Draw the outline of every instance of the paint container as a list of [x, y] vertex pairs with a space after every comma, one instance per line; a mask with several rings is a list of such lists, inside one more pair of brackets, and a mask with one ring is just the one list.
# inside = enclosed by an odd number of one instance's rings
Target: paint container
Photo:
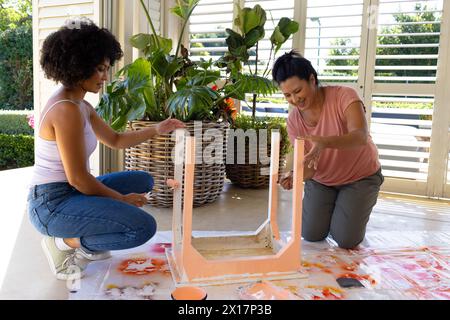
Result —
[[207, 298], [207, 291], [199, 287], [191, 286], [185, 286], [183, 287], [179, 287], [174, 290], [171, 294], [171, 298], [174, 300], [206, 300]]

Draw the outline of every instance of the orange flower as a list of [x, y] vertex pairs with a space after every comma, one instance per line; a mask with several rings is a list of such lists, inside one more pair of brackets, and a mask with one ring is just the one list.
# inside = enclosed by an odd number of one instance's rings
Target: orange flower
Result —
[[225, 101], [225, 102], [230, 108], [234, 107], [234, 99], [230, 98], [226, 98]]
[[237, 114], [237, 110], [234, 108], [231, 113], [231, 116], [233, 120], [236, 120]]
[[232, 119], [235, 120], [237, 116], [237, 110], [234, 106], [234, 99], [230, 98], [228, 98], [224, 101], [226, 105], [225, 110], [228, 114], [230, 114]]

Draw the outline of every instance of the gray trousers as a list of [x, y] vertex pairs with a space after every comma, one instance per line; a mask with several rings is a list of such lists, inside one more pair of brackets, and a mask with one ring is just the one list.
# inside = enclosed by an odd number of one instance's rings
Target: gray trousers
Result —
[[330, 234], [341, 248], [350, 249], [355, 247], [364, 239], [366, 228], [372, 209], [376, 204], [381, 184], [383, 183], [384, 179], [380, 169], [373, 175], [350, 184], [329, 187], [312, 180], [305, 181], [303, 204], [302, 219], [302, 236], [305, 240], [314, 242], [324, 240]]

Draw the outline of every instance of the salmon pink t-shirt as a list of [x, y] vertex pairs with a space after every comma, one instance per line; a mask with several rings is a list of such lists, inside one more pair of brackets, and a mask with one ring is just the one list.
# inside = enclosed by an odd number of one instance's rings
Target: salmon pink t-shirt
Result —
[[[359, 147], [341, 149], [327, 148], [323, 150], [320, 155], [317, 169], [313, 179], [318, 182], [328, 186], [342, 185], [351, 183], [374, 174], [379, 170], [380, 166], [377, 149], [370, 136], [367, 144]], [[345, 115], [346, 109], [354, 102], [361, 101], [356, 91], [352, 88], [340, 86], [327, 86], [323, 88], [325, 93], [325, 99], [322, 112], [319, 120], [316, 126], [309, 126], [304, 120], [298, 108], [294, 108], [290, 113], [287, 120], [287, 129], [291, 143], [293, 144], [296, 138], [302, 136], [341, 136], [348, 133]], [[305, 155], [312, 147], [312, 141], [305, 140]]]

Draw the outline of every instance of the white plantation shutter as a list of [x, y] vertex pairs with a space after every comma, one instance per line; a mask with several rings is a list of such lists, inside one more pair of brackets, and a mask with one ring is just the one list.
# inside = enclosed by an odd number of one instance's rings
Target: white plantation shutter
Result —
[[161, 34], [162, 25], [161, 20], [162, 13], [161, 15], [161, 0], [149, 0], [149, 12], [155, 27], [156, 31]]
[[380, 158], [384, 175], [390, 177], [405, 178], [426, 181], [428, 174], [428, 168], [431, 133], [433, 106], [433, 97], [424, 97], [383, 95], [373, 96], [371, 127], [371, 135], [379, 150]]
[[[144, 4], [145, 4], [148, 10], [156, 31], [159, 34], [161, 34], [161, 29], [162, 25], [161, 20], [161, 0], [144, 0]], [[139, 12], [142, 14], [139, 20], [140, 26], [140, 32], [147, 33], [152, 33], [152, 31], [145, 15], [144, 11], [139, 2]]]
[[399, 1], [379, 0], [377, 38], [372, 97], [371, 133], [378, 147], [384, 175], [393, 178], [402, 178], [414, 181], [427, 181], [429, 174], [430, 146], [432, 131], [435, 86], [440, 35], [439, 28], [441, 23], [442, 7], [442, 1]]
[[[196, 61], [202, 58], [207, 59], [211, 58], [215, 60], [221, 57], [228, 49], [225, 40], [227, 36], [225, 29], [228, 28], [233, 29], [234, 5], [234, 1], [230, 0], [202, 0], [194, 11], [191, 17], [189, 27], [190, 51], [192, 60]], [[268, 65], [269, 72], [275, 60], [269, 61], [270, 50], [271, 44], [269, 39], [275, 27], [278, 23], [281, 17], [288, 17], [292, 19], [294, 15], [294, 6], [295, 0], [274, 1], [270, 0], [251, 1], [247, 0], [242, 7], [253, 7], [258, 4], [262, 6], [267, 12], [267, 21], [265, 26], [266, 32], [264, 40], [260, 41], [259, 46], [259, 57], [258, 74], [262, 75]], [[282, 95], [279, 93], [263, 99], [263, 101], [257, 103], [257, 116], [287, 116], [288, 106]], [[283, 45], [277, 56], [292, 49], [292, 38]], [[249, 105], [247, 101], [242, 101], [242, 112], [246, 113], [250, 112]], [[251, 56], [250, 61], [255, 60], [255, 56]], [[252, 99], [248, 95], [247, 100]], [[271, 78], [270, 72], [268, 77]]]
[[[267, 0], [239, 0], [249, 8], [259, 3], [268, 13], [266, 39], [270, 36], [280, 17], [284, 16], [296, 19], [300, 24], [300, 31], [295, 36], [294, 45], [290, 39], [278, 54], [288, 51], [295, 45], [319, 73], [319, 79], [323, 85], [343, 85], [351, 87], [358, 91], [366, 106], [372, 138], [378, 147], [383, 171], [386, 177], [382, 190], [436, 196], [450, 196], [450, 116], [450, 95], [445, 88], [450, 80], [450, 60], [447, 56], [450, 51], [450, 0], [294, 0], [281, 1]], [[198, 58], [202, 56], [218, 58], [227, 50], [225, 28], [232, 28], [233, 12], [233, 1], [202, 0], [193, 17], [190, 28], [192, 54]], [[266, 99], [260, 99], [257, 105], [257, 116], [273, 115], [287, 116], [288, 105], [280, 93]], [[260, 56], [262, 62], [258, 69], [261, 73], [268, 64], [270, 69], [274, 61], [268, 62], [270, 45], [267, 39], [260, 42]], [[245, 101], [242, 105], [242, 112], [250, 113]]]
[[[439, 29], [441, 22], [440, 18], [442, 14], [442, 1], [395, 1], [381, 0], [380, 5], [379, 14], [377, 52], [374, 79], [376, 83], [398, 83], [402, 84], [419, 83], [430, 83], [434, 84], [436, 80], [436, 75], [440, 32], [433, 29]], [[411, 21], [395, 21], [394, 15], [402, 14], [411, 17]], [[418, 13], [423, 14], [427, 13], [432, 15], [436, 18], [426, 20], [418, 19]], [[395, 65], [386, 65], [385, 61], [396, 61]], [[421, 9], [416, 11], [414, 9], [416, 5], [421, 5]], [[419, 30], [425, 26], [427, 30]], [[380, 43], [381, 38], [386, 42]], [[390, 48], [393, 52], [386, 52]], [[394, 75], [391, 71], [397, 71]]]
[[189, 28], [190, 50], [192, 60], [197, 61], [201, 58], [215, 60], [221, 57], [227, 50], [227, 46], [225, 41], [226, 35], [225, 28], [232, 28], [233, 14], [233, 0], [201, 0], [190, 18]]
[[304, 55], [312, 64], [318, 73], [319, 77], [319, 81], [323, 84], [344, 84], [356, 88], [356, 84], [358, 80], [358, 72], [360, 63], [363, 8], [363, 0], [349, 0], [341, 1], [324, 0], [320, 1], [307, 1], [307, 7], [305, 49]]

